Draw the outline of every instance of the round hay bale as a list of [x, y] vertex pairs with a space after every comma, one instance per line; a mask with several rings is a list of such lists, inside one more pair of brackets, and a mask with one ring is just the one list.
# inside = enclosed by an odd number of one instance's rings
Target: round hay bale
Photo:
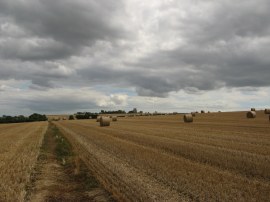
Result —
[[192, 114], [185, 114], [183, 118], [184, 118], [184, 122], [188, 123], [189, 122], [193, 122], [193, 118]]
[[256, 116], [256, 112], [254, 111], [249, 111], [249, 113], [248, 111], [246, 115], [247, 117], [248, 118], [255, 118]]
[[110, 126], [110, 118], [108, 117], [101, 117], [100, 122], [100, 126], [102, 127], [106, 126]]
[[264, 112], [266, 114], [270, 114], [270, 109], [265, 109]]
[[255, 108], [251, 108], [251, 111], [256, 111]]
[[191, 114], [194, 118], [196, 116], [196, 112], [191, 112]]
[[96, 122], [100, 122], [101, 116], [97, 116]]
[[205, 111], [203, 110], [201, 110], [201, 113], [205, 113]]
[[117, 116], [112, 116], [112, 121], [117, 121]]

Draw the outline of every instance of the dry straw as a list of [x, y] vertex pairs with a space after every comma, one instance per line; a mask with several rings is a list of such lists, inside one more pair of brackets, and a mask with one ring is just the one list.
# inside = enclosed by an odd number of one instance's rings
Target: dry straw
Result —
[[101, 116], [97, 116], [96, 122], [100, 122]]
[[101, 117], [100, 122], [100, 126], [102, 127], [106, 126], [110, 126], [110, 117]]
[[247, 117], [248, 118], [255, 118], [256, 116], [256, 112], [254, 111], [249, 111], [249, 113], [248, 111], [246, 115]]
[[194, 118], [196, 116], [196, 112], [191, 112], [191, 114]]
[[112, 121], [117, 121], [117, 116], [112, 116]]
[[193, 122], [193, 118], [192, 114], [185, 114], [183, 118], [184, 118], [184, 122], [188, 123], [189, 122]]

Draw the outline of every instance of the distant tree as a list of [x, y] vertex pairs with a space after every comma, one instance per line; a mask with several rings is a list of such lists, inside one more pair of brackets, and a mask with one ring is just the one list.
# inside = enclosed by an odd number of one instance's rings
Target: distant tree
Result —
[[127, 113], [123, 110], [115, 110], [109, 111], [101, 110], [100, 114], [125, 114]]
[[91, 114], [91, 119], [96, 119], [98, 115], [99, 114]]
[[[77, 118], [75, 119], [96, 119], [98, 115], [98, 113], [86, 112], [82, 113], [78, 113], [80, 114], [76, 113], [75, 117]], [[104, 109], [103, 112], [105, 112]]]
[[29, 116], [29, 121], [47, 121], [48, 120], [46, 116], [47, 115], [43, 115], [35, 113]]
[[72, 115], [70, 115], [69, 118], [69, 120], [74, 120], [74, 116]]
[[83, 114], [77, 114], [76, 117], [76, 119], [86, 119], [86, 116]]
[[28, 117], [22, 116], [24, 115], [14, 116], [9, 116], [3, 115], [5, 116], [0, 117], [0, 123], [16, 123], [27, 122], [42, 121], [46, 121], [48, 120], [46, 116], [47, 115], [43, 115], [35, 113], [33, 114]]

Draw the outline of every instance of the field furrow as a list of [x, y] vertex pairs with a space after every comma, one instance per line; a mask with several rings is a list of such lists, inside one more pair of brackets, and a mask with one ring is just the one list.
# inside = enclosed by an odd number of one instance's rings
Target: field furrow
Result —
[[[99, 127], [97, 123], [93, 121], [80, 121], [58, 122], [57, 126], [61, 128], [75, 146], [84, 159], [102, 182], [113, 192], [120, 198], [139, 200], [136, 196], [141, 195], [143, 200], [149, 199], [153, 200], [157, 197], [162, 200], [166, 199], [144, 187], [144, 194], [136, 186], [144, 186], [140, 182], [135, 180], [136, 176], [142, 176], [143, 182], [151, 185], [152, 189], [157, 190], [162, 187], [168, 193], [173, 193], [182, 200], [219, 201], [267, 201], [270, 196], [270, 162], [269, 149], [267, 140], [269, 135], [262, 133], [262, 138], [266, 141], [264, 145], [266, 152], [263, 153], [260, 149], [261, 145], [252, 144], [254, 147], [248, 148], [249, 144], [245, 139], [246, 134], [248, 141], [255, 139], [253, 131], [249, 133], [245, 128], [243, 131], [244, 135], [238, 136], [237, 133], [241, 133], [241, 127], [236, 127], [236, 134], [231, 134], [231, 137], [237, 136], [242, 142], [235, 142], [232, 139], [232, 144], [227, 143], [230, 141], [223, 139], [230, 137], [231, 129], [227, 131], [223, 128], [216, 128], [216, 131], [223, 130], [223, 134], [220, 139], [218, 134], [209, 132], [209, 129], [199, 130], [200, 126], [188, 124], [184, 126], [180, 122], [177, 128], [175, 119], [162, 118], [168, 124], [166, 128], [159, 119], [157, 123], [152, 121], [145, 123], [144, 119], [136, 118], [124, 118], [106, 128]], [[196, 136], [199, 137], [202, 131], [208, 131], [210, 137], [218, 136], [217, 137], [208, 139], [205, 133], [197, 141]], [[194, 132], [193, 126], [198, 128], [199, 133]], [[187, 131], [196, 133], [190, 137]], [[120, 168], [128, 171], [129, 175], [125, 174]], [[128, 192], [131, 195], [125, 196]], [[267, 124], [261, 127], [267, 127]], [[230, 126], [234, 127], [235, 123]]]
[[239, 150], [236, 148], [232, 149], [225, 147], [221, 147], [213, 146], [205, 144], [182, 141], [178, 139], [166, 138], [164, 136], [160, 137], [160, 136], [145, 135], [145, 129], [143, 133], [134, 133], [128, 130], [126, 131], [110, 128], [108, 132], [106, 129], [102, 130], [93, 125], [88, 122], [72, 124], [68, 125], [75, 131], [83, 131], [92, 134], [108, 137], [109, 136], [121, 139], [132, 142], [144, 146], [155, 148], [165, 152], [179, 156], [195, 161], [202, 163], [207, 164], [218, 167], [222, 169], [230, 170], [235, 172], [241, 175], [246, 176], [250, 178], [255, 178], [263, 180], [270, 180], [270, 155], [264, 155], [256, 154], [256, 150], [252, 153], [245, 152], [241, 151], [241, 146]]
[[82, 136], [79, 136], [71, 130], [57, 124], [62, 130], [66, 135], [66, 137], [70, 140], [80, 156], [84, 159], [93, 172], [96, 173], [98, 179], [102, 182], [104, 186], [114, 194], [116, 198], [120, 200], [137, 201], [135, 200], [142, 201], [146, 199], [153, 201], [159, 200], [160, 201], [174, 201], [185, 200], [185, 195], [182, 196], [176, 192], [173, 191], [169, 188], [161, 184], [150, 176], [144, 174], [144, 172], [128, 165], [127, 162], [113, 154], [112, 154], [110, 150], [102, 149], [99, 146], [88, 141]]

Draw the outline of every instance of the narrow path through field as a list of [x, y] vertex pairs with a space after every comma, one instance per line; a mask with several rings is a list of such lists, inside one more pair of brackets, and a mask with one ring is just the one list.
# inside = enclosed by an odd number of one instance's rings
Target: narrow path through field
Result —
[[96, 180], [92, 176], [82, 161], [76, 157], [72, 150], [71, 146], [66, 139], [62, 137], [60, 131], [54, 126], [51, 123], [45, 136], [37, 164], [35, 168], [35, 171], [32, 175], [32, 181], [29, 187], [29, 192], [26, 198], [26, 201], [35, 201], [33, 202], [42, 201], [113, 201], [108, 193], [104, 189], [100, 187]]

